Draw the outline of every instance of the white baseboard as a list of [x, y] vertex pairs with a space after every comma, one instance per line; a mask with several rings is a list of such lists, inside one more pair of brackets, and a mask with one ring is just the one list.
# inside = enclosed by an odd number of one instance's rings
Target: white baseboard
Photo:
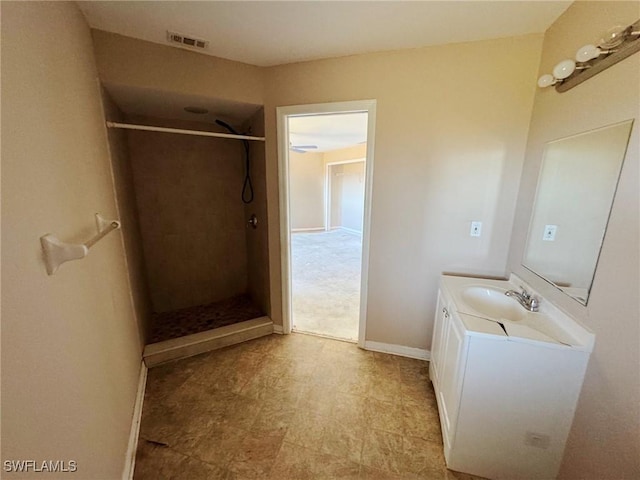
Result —
[[274, 323], [273, 328], [273, 333], [278, 334], [284, 334], [284, 331], [282, 326], [280, 325], [275, 325]]
[[430, 351], [423, 349], [391, 344], [369, 341], [365, 341], [364, 345], [364, 349], [367, 350], [391, 354], [400, 356], [428, 361], [430, 358]]
[[363, 232], [358, 230], [353, 229], [346, 227], [339, 227], [339, 229], [344, 231], [358, 236], [362, 236]]
[[308, 228], [292, 228], [291, 231], [293, 233], [299, 233], [317, 231], [324, 231], [326, 227], [312, 227]]
[[139, 436], [142, 413], [146, 384], [147, 374], [148, 370], [143, 360], [141, 364], [139, 379], [133, 414], [129, 440], [127, 449], [124, 469], [122, 477], [123, 480], [132, 480], [134, 474], [136, 453]]

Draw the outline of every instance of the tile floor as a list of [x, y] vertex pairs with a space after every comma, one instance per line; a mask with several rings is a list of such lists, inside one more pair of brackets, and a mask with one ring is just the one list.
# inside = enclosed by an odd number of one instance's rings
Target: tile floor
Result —
[[428, 378], [428, 362], [360, 350], [354, 344], [301, 334], [273, 335], [151, 369], [148, 377], [134, 479], [279, 479], [449, 479], [468, 480], [477, 478], [447, 470], [444, 463], [441, 436], [434, 394]]

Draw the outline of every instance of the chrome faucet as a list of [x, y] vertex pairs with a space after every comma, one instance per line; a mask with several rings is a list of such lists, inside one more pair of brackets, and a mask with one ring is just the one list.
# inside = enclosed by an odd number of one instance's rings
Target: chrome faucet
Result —
[[539, 309], [539, 299], [535, 297], [530, 294], [521, 286], [522, 291], [518, 292], [514, 290], [509, 290], [504, 294], [510, 297], [514, 297], [523, 307], [529, 311], [533, 312], [537, 312]]

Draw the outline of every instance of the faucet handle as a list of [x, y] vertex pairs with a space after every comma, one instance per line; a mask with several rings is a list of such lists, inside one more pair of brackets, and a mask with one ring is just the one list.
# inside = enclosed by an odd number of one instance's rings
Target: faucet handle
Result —
[[521, 285], [520, 287], [521, 291], [521, 295], [522, 295], [524, 299], [528, 300], [532, 297], [531, 296], [527, 291], [524, 286]]
[[536, 297], [531, 296], [529, 300], [529, 305], [530, 311], [535, 312], [537, 312], [539, 310], [540, 300]]

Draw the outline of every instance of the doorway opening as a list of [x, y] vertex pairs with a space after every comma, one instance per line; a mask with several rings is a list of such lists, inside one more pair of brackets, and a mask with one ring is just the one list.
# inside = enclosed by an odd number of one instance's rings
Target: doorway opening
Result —
[[294, 331], [319, 335], [355, 342], [363, 347], [365, 338], [370, 206], [373, 165], [373, 140], [375, 121], [375, 101], [363, 101], [278, 108], [278, 131], [280, 166], [280, 201], [283, 291], [283, 332], [288, 333]]

